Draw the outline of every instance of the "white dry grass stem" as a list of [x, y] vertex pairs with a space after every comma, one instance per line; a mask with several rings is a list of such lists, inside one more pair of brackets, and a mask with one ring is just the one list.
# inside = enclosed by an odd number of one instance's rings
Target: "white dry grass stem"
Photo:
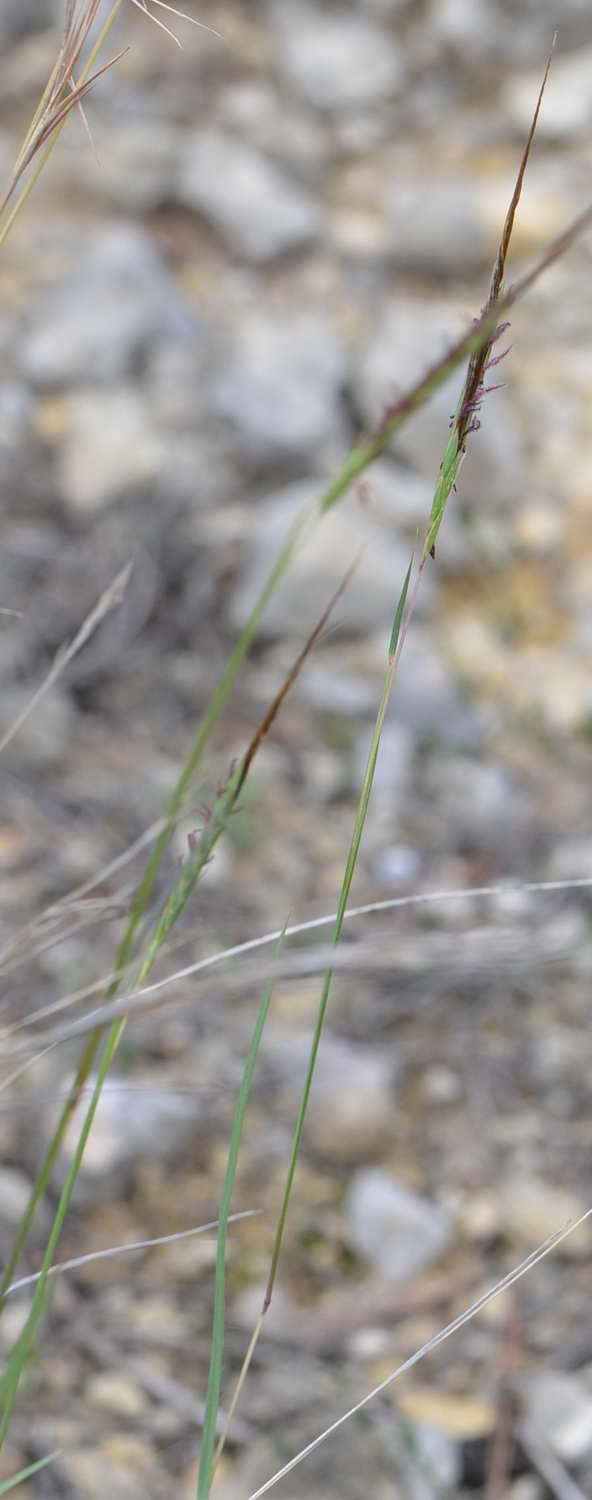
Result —
[[465, 1310], [419, 1348], [416, 1352], [397, 1367], [359, 1401], [322, 1432], [250, 1496], [247, 1500], [258, 1500], [271, 1489], [331, 1436], [387, 1389], [401, 1376], [418, 1364], [422, 1359], [463, 1327], [480, 1311], [498, 1296], [510, 1288], [538, 1264], [573, 1232], [592, 1216], [592, 1206], [578, 1218], [554, 1234], [490, 1289], [479, 1297]]

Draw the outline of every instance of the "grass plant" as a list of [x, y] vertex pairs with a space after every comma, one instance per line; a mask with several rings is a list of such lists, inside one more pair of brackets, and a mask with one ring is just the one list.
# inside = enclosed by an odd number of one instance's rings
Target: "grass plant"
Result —
[[[163, 953], [217, 843], [235, 811], [253, 763], [303, 663], [324, 629], [331, 606], [326, 610], [238, 762], [225, 777], [201, 834], [191, 842], [185, 863], [154, 922], [149, 914], [157, 877], [180, 816], [186, 812], [206, 752], [269, 601], [305, 539], [385, 450], [401, 427], [461, 365], [469, 365], [439, 473], [421, 547], [402, 581], [393, 579], [393, 618], [381, 697], [343, 875], [331, 942], [323, 973], [317, 1013], [271, 1255], [266, 1296], [238, 1384], [241, 1389], [273, 1293], [319, 1048], [371, 794], [382, 732], [400, 657], [425, 570], [437, 554], [437, 539], [471, 433], [478, 425], [487, 374], [502, 357], [493, 352], [511, 308], [592, 222], [592, 208], [587, 208], [520, 280], [505, 288], [507, 254], [548, 71], [547, 67], [500, 242], [487, 303], [477, 319], [382, 416], [374, 431], [357, 443], [314, 506], [299, 517], [273, 567], [223, 673], [182, 768], [133, 899], [127, 924], [96, 1016], [68, 1023], [46, 1043], [51, 1044], [89, 1028], [75, 1073], [0, 1282], [0, 1300], [9, 1294], [39, 1204], [53, 1175], [71, 1118], [92, 1078], [92, 1092], [49, 1233], [27, 1320], [8, 1356], [1, 1384], [0, 1443], [8, 1430], [22, 1375], [35, 1346], [46, 1313], [58, 1246], [101, 1095], [130, 1014], [137, 1013], [137, 1002], [157, 987], [146, 985], [157, 958]], [[100, 0], [66, 0], [64, 33], [56, 62], [27, 132], [0, 210], [0, 248], [50, 157], [72, 108], [82, 109], [89, 92], [112, 62], [96, 64], [124, 0], [115, 0], [97, 39], [90, 43]], [[221, 1200], [210, 1367], [196, 1500], [208, 1500], [227, 1428], [216, 1450], [216, 1436], [221, 1430], [220, 1395], [224, 1344], [225, 1248], [243, 1127], [258, 1050], [271, 1003], [271, 982], [264, 988], [240, 1087]], [[88, 621], [57, 660], [45, 684], [31, 702], [30, 711], [89, 633]], [[88, 618], [93, 629], [126, 585], [122, 575]], [[439, 1335], [446, 1338], [483, 1304], [482, 1299]], [[276, 965], [282, 966], [284, 944], [291, 928], [277, 935]], [[35, 1471], [37, 1464], [0, 1488], [0, 1494]], [[293, 1466], [292, 1462], [257, 1492], [259, 1497]], [[535, 1264], [539, 1251], [512, 1274], [514, 1279]], [[133, 0], [137, 9], [157, 20], [143, 0]], [[181, 14], [159, 0], [152, 1], [167, 13]]]

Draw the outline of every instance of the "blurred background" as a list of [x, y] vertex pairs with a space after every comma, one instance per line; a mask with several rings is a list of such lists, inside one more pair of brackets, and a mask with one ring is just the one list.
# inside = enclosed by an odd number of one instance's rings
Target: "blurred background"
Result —
[[[512, 248], [512, 277], [525, 270], [589, 199], [592, 163], [592, 20], [585, 0], [443, 0], [184, 0], [199, 29], [154, 6], [154, 18], [172, 25], [182, 48], [129, 2], [104, 55], [127, 50], [74, 116], [0, 255], [0, 733], [8, 728], [122, 566], [134, 563], [126, 594], [3, 753], [0, 870], [4, 1015], [12, 1022], [109, 973], [141, 860], [109, 869], [159, 817], [229, 653], [293, 516], [335, 472], [354, 441], [480, 310], [551, 39], [560, 32]], [[590, 750], [592, 723], [592, 321], [589, 235], [544, 277], [512, 317], [495, 378], [426, 577], [388, 718], [353, 900], [359, 903], [491, 884], [494, 895], [402, 908], [353, 922], [350, 934], [392, 944], [392, 969], [380, 977], [336, 979], [279, 1286], [216, 1495], [243, 1500], [286, 1459], [528, 1251], [591, 1202], [588, 992], [591, 953], [588, 891], [516, 892], [519, 884], [591, 875]], [[161, 974], [227, 946], [334, 910], [382, 678], [394, 603], [427, 514], [459, 387], [454, 380], [407, 427], [359, 488], [326, 519], [269, 608], [162, 876], [168, 891], [201, 816], [359, 548], [359, 568], [259, 758], [238, 815], [196, 893]], [[0, 1475], [59, 1445], [64, 1455], [22, 1495], [189, 1498], [195, 1485], [195, 1393], [205, 1394], [215, 1242], [208, 1238], [84, 1267], [57, 1287], [49, 1328]], [[583, 1227], [525, 1283], [517, 1301], [499, 1301], [285, 1480], [277, 1495], [418, 1500], [484, 1493], [499, 1414], [497, 1389], [511, 1362], [518, 1409], [587, 1486], [592, 1476], [591, 1238]], [[257, 1001], [234, 994], [176, 984], [178, 1007], [130, 1026], [87, 1155], [62, 1256], [175, 1231], [215, 1217], [232, 1109]], [[236, 1206], [263, 1210], [232, 1233], [225, 1401], [260, 1305], [319, 983], [297, 980], [278, 988], [251, 1107]], [[0, 162], [6, 179], [54, 58], [62, 8], [57, 0], [0, 0]], [[1, 1099], [0, 1245], [6, 1251], [76, 1054], [61, 1048]], [[523, 1443], [492, 1499], [541, 1500], [548, 1491]], [[2, 1329], [7, 1347], [29, 1304], [14, 1298]], [[35, 1237], [24, 1271], [39, 1264]], [[48, 919], [41, 914], [84, 888]]]

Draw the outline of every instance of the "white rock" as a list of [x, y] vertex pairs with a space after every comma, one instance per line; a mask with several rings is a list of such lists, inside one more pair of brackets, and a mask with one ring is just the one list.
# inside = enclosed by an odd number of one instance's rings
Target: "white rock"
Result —
[[212, 127], [200, 131], [189, 138], [182, 156], [176, 195], [181, 203], [200, 214], [223, 236], [234, 251], [255, 263], [266, 263], [286, 253], [303, 248], [316, 239], [320, 225], [320, 210], [314, 199], [282, 170], [274, 161], [234, 135]]
[[[25, 720], [3, 752], [3, 766], [26, 776], [57, 769], [63, 764], [74, 733], [74, 711], [67, 691], [58, 684], [41, 698], [34, 711]], [[29, 704], [34, 688], [10, 687], [4, 686], [0, 701], [0, 737], [12, 727]]]
[[326, 111], [346, 111], [375, 106], [395, 94], [400, 87], [402, 72], [401, 60], [393, 35], [383, 27], [344, 8], [332, 8], [306, 0], [294, 5], [293, 0], [275, 0], [270, 9], [272, 30], [275, 37], [277, 67], [314, 107]]
[[462, 1464], [460, 1444], [446, 1432], [436, 1427], [414, 1421], [403, 1429], [399, 1428], [396, 1469], [401, 1494], [405, 1495], [405, 1500], [436, 1500], [443, 1495], [457, 1493], [460, 1485]]
[[106, 391], [82, 392], [70, 397], [66, 437], [61, 451], [59, 468], [61, 491], [67, 506], [74, 512], [95, 513], [117, 498], [155, 480], [163, 469], [164, 450], [144, 401], [135, 389], [123, 385]]
[[[500, 1228], [516, 1242], [531, 1250], [551, 1236], [577, 1220], [588, 1206], [587, 1201], [566, 1188], [537, 1179], [525, 1172], [506, 1180], [500, 1192]], [[565, 1238], [553, 1253], [567, 1260], [588, 1260], [592, 1246], [592, 1231], [588, 1220]]]
[[137, 360], [145, 355], [153, 342], [166, 334], [186, 332], [191, 316], [152, 243], [140, 228], [120, 222], [95, 232], [86, 244], [73, 239], [64, 256], [72, 262], [62, 280], [48, 291], [42, 305], [32, 307], [29, 319], [30, 330], [23, 338], [21, 357], [23, 371], [32, 384], [45, 388], [81, 383], [109, 382], [131, 372]]
[[0, 9], [0, 43], [3, 48], [9, 46], [28, 33], [47, 28], [53, 24], [54, 17], [48, 9], [47, 0], [4, 0]]
[[341, 408], [340, 397], [345, 371], [345, 355], [342, 342], [328, 320], [303, 313], [285, 313], [274, 318], [258, 315], [246, 317], [236, 329], [233, 345], [219, 373], [212, 378], [209, 399], [212, 412], [226, 424], [232, 445], [245, 464], [264, 467], [304, 457], [341, 432]]
[[518, 853], [535, 822], [535, 812], [526, 788], [517, 778], [513, 778], [503, 766], [492, 760], [457, 756], [432, 757], [423, 782], [424, 794], [432, 805], [438, 807], [442, 825], [450, 824], [451, 838], [459, 841], [464, 849], [495, 851], [509, 858], [512, 848]]
[[0, 1224], [12, 1227], [18, 1225], [27, 1209], [32, 1191], [32, 1184], [23, 1172], [15, 1168], [7, 1167], [0, 1167]]
[[[395, 1062], [391, 1054], [360, 1046], [326, 1032], [321, 1043], [306, 1122], [306, 1146], [327, 1161], [340, 1165], [356, 1166], [372, 1159], [389, 1141], [393, 1128]], [[274, 1031], [264, 1043], [264, 1054], [285, 1081], [283, 1090], [297, 1104], [310, 1048], [310, 1035]]]
[[479, 211], [477, 185], [469, 176], [449, 178], [443, 177], [428, 179], [422, 176], [419, 182], [396, 184], [387, 196], [387, 209], [391, 233], [389, 244], [391, 258], [396, 265], [409, 270], [434, 276], [471, 274], [486, 267], [491, 260], [492, 247]]
[[525, 1419], [565, 1463], [578, 1465], [592, 1457], [592, 1396], [575, 1374], [542, 1370], [528, 1374], [518, 1381], [518, 1389], [523, 1401]]
[[139, 1417], [146, 1410], [146, 1401], [140, 1386], [129, 1376], [116, 1370], [105, 1370], [95, 1374], [88, 1379], [85, 1386], [85, 1396], [91, 1405], [120, 1419]]
[[346, 1234], [348, 1241], [357, 1252], [368, 1260], [375, 1269], [395, 1280], [406, 1280], [439, 1258], [448, 1248], [451, 1238], [451, 1225], [448, 1215], [438, 1206], [399, 1183], [388, 1173], [379, 1168], [356, 1172], [345, 1202]]
[[419, 881], [422, 871], [422, 858], [416, 849], [403, 845], [389, 845], [377, 854], [372, 863], [372, 871], [375, 877], [386, 890], [396, 892], [408, 889]]
[[[553, 60], [537, 126], [537, 137], [553, 140], [570, 140], [589, 131], [592, 124], [592, 92], [590, 88], [592, 65], [592, 48], [588, 47]], [[505, 106], [518, 128], [526, 133], [531, 123], [541, 80], [540, 67], [509, 77], [505, 90]]]
[[[347, 500], [327, 513], [295, 557], [288, 572], [274, 594], [259, 628], [269, 637], [288, 632], [301, 636], [310, 632], [352, 563], [358, 558], [356, 569], [332, 616], [331, 623], [354, 635], [373, 630], [380, 622], [389, 632], [397, 600], [409, 562], [409, 552], [366, 516], [354, 500]], [[250, 531], [241, 578], [230, 607], [233, 621], [239, 629], [247, 619], [269, 572], [299, 513], [322, 492], [322, 483], [308, 480], [289, 485], [271, 501], [258, 507]], [[429, 596], [423, 595], [423, 605], [429, 602]]]
[[[402, 726], [417, 738], [471, 751], [479, 747], [483, 738], [483, 724], [477, 708], [463, 699], [455, 676], [432, 634], [422, 626], [413, 624], [409, 630], [401, 656], [387, 720]], [[384, 640], [377, 637], [375, 648], [377, 662], [384, 657]]]
[[[87, 1202], [110, 1196], [114, 1189], [114, 1183], [122, 1180], [135, 1163], [145, 1159], [169, 1162], [195, 1134], [202, 1123], [203, 1102], [199, 1096], [180, 1092], [159, 1083], [153, 1075], [146, 1074], [141, 1078], [110, 1077], [102, 1093], [86, 1148], [78, 1181], [81, 1197]], [[70, 1122], [64, 1146], [64, 1166], [68, 1165], [76, 1148], [82, 1122], [95, 1081], [92, 1077], [80, 1106]]]
[[77, 173], [87, 194], [90, 189], [99, 196], [118, 206], [128, 214], [133, 212], [144, 213], [159, 207], [168, 200], [178, 159], [180, 140], [178, 131], [161, 120], [142, 119], [125, 123], [119, 119], [116, 127], [100, 129], [100, 162], [96, 165], [77, 149], [76, 158], [71, 151], [68, 166], [71, 180]]

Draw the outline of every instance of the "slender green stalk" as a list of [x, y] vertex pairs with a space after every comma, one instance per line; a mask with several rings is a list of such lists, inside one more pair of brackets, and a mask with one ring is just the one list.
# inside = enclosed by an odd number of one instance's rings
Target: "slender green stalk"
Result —
[[[208, 1500], [213, 1479], [215, 1464], [214, 1450], [219, 1409], [224, 1337], [225, 1295], [225, 1272], [227, 1232], [243, 1128], [258, 1053], [271, 1002], [273, 987], [270, 983], [263, 994], [242, 1077], [234, 1118], [219, 1212], [215, 1282], [214, 1308], [212, 1326], [210, 1362], [204, 1423], [201, 1445], [197, 1485], [197, 1500]], [[276, 955], [282, 952], [285, 928], [276, 947]]]
[[[27, 1323], [12, 1352], [0, 1388], [4, 1401], [3, 1417], [0, 1423], [0, 1446], [4, 1440], [25, 1362], [29, 1358], [45, 1307], [47, 1295], [46, 1284], [98, 1105], [104, 1082], [124, 1032], [126, 1020], [117, 1020], [110, 1028], [92, 1096], [83, 1121], [79, 1137], [53, 1222]], [[133, 988], [138, 988], [145, 980], [169, 931], [183, 910], [196, 881], [225, 825], [229, 811], [234, 803], [241, 766], [231, 777], [219, 797], [210, 822], [195, 852], [188, 861], [174, 890], [166, 903], [148, 952], [137, 973]], [[16, 1244], [3, 1277], [2, 1290], [4, 1295], [13, 1275], [17, 1260], [37, 1202], [57, 1157], [70, 1117], [98, 1052], [103, 1032], [94, 1031], [85, 1047], [75, 1082], [68, 1097], [46, 1159], [36, 1181], [30, 1203], [20, 1226]]]
[[[389, 648], [389, 656], [381, 700], [376, 719], [338, 903], [337, 915], [332, 940], [334, 947], [339, 943], [368, 809], [381, 737], [398, 659], [397, 648], [406, 606], [412, 567], [410, 563], [398, 601]], [[294, 1133], [286, 1183], [273, 1247], [270, 1271], [263, 1306], [263, 1312], [269, 1307], [272, 1297], [290, 1200], [324, 1021], [334, 973], [330, 968], [324, 977], [300, 1107]]]
[[[138, 969], [131, 990], [139, 989], [145, 982], [162, 947], [183, 911], [199, 876], [209, 859], [234, 810], [251, 766], [303, 664], [322, 632], [335, 602], [339, 597], [349, 578], [349, 573], [340, 585], [329, 605], [315, 627], [257, 728], [243, 757], [229, 774], [219, 793], [200, 836], [191, 841], [188, 859], [174, 888], [165, 903], [155, 927], [147, 952]], [[0, 1444], [5, 1434], [24, 1365], [31, 1351], [46, 1301], [46, 1285], [55, 1250], [73, 1191], [107, 1071], [113, 1060], [126, 1025], [126, 1018], [115, 1020], [109, 1031], [99, 1074], [53, 1223], [40, 1276], [32, 1306], [25, 1328], [11, 1354], [3, 1385], [6, 1398], [4, 1418], [0, 1428]], [[104, 1029], [93, 1032], [85, 1049], [76, 1080], [61, 1117], [59, 1130], [62, 1136], [73, 1107], [74, 1098], [80, 1093], [83, 1064], [86, 1077], [94, 1060]], [[47, 1159], [35, 1184], [33, 1197], [38, 1199], [41, 1180], [46, 1178], [48, 1163]], [[18, 1242], [22, 1245], [24, 1225], [32, 1216], [32, 1199], [19, 1231]], [[48, 1155], [54, 1160], [59, 1144], [55, 1134]], [[5, 1274], [3, 1293], [10, 1283]], [[10, 1261], [13, 1273], [14, 1251]]]
[[10, 1255], [4, 1269], [0, 1285], [0, 1311], [3, 1304], [7, 1289], [13, 1279], [25, 1243], [33, 1223], [37, 1207], [46, 1189], [59, 1156], [70, 1119], [75, 1110], [94, 1063], [100, 1042], [102, 1032], [96, 1029], [90, 1036], [84, 1047], [78, 1066], [75, 1080], [70, 1089], [44, 1161], [36, 1177], [27, 1208], [20, 1223]]
[[85, 1116], [69, 1168], [48, 1239], [43, 1260], [30, 1311], [24, 1328], [9, 1356], [5, 1373], [0, 1383], [0, 1395], [4, 1404], [0, 1423], [0, 1445], [4, 1442], [23, 1368], [31, 1353], [37, 1332], [45, 1310], [48, 1294], [47, 1280], [81, 1164], [84, 1152], [101, 1095], [102, 1089], [124, 1028], [125, 1023], [120, 1021], [112, 1028], [103, 1054], [91, 1100]]
[[16, 1475], [5, 1481], [0, 1484], [0, 1496], [6, 1494], [32, 1476], [37, 1473], [60, 1456], [61, 1450], [57, 1450], [23, 1469]]

